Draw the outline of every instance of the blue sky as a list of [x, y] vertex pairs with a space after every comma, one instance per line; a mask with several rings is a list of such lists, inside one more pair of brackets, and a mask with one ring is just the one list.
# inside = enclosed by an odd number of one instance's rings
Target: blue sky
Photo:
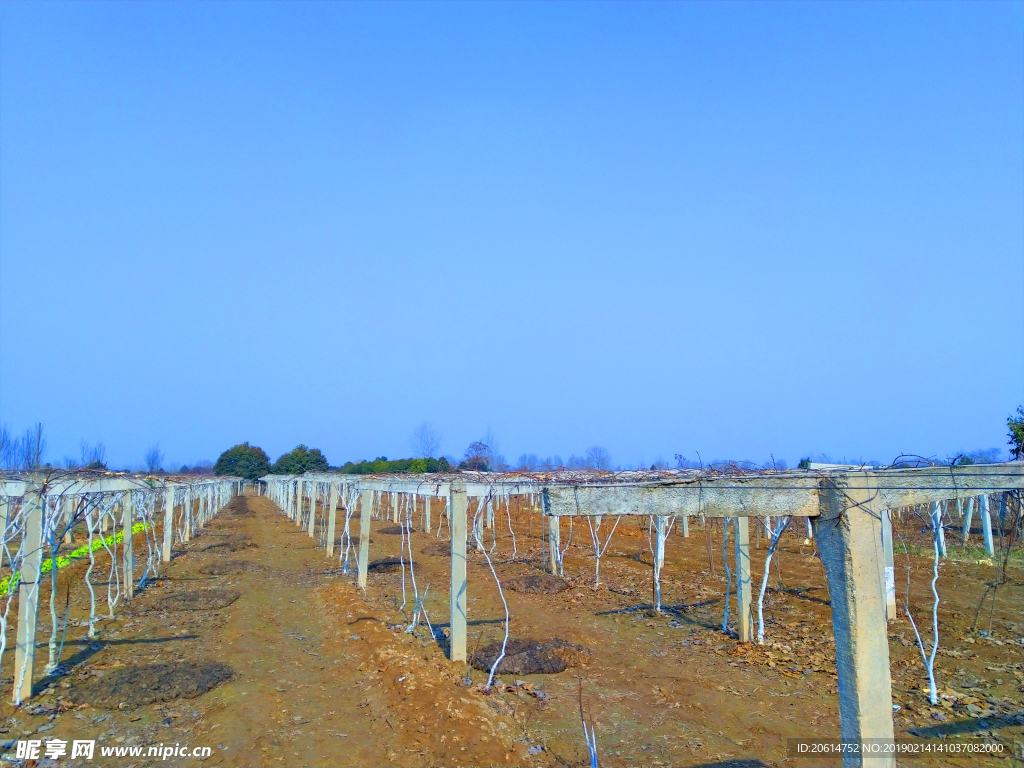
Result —
[[43, 421], [51, 460], [78, 454], [80, 440], [104, 442], [113, 465], [139, 464], [148, 445], [158, 441], [171, 465], [208, 458], [246, 439], [275, 457], [300, 442], [322, 448], [330, 461], [409, 455], [409, 433], [425, 419], [443, 432], [443, 452], [457, 455], [490, 427], [506, 457], [578, 453], [598, 443], [622, 466], [686, 456], [795, 460], [816, 453], [889, 461], [900, 452], [940, 456], [1005, 444], [1005, 419], [1024, 399], [1024, 10], [1020, 3], [526, 3], [53, 3], [0, 5], [0, 417], [14, 432]]

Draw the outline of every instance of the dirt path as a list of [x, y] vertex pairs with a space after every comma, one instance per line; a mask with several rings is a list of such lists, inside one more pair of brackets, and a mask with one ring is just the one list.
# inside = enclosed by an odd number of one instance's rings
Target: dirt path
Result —
[[209, 648], [218, 658], [238, 661], [239, 679], [209, 695], [211, 711], [195, 734], [198, 741], [223, 745], [220, 762], [227, 765], [256, 765], [278, 762], [289, 765], [457, 765], [468, 744], [474, 753], [472, 763], [505, 764], [515, 752], [510, 738], [501, 739], [480, 701], [467, 698], [438, 647], [386, 629], [384, 621], [353, 586], [326, 572], [331, 564], [309, 538], [260, 497], [247, 500], [257, 516], [218, 520], [210, 531], [234, 529], [250, 535], [256, 548], [243, 552], [244, 560], [266, 566], [266, 572], [244, 573], [226, 582], [243, 592], [218, 638]]

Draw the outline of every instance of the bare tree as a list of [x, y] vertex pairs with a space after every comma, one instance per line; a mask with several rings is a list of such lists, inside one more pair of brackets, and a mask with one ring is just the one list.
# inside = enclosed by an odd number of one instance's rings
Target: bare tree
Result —
[[47, 443], [43, 436], [43, 424], [37, 423], [34, 431], [32, 464], [30, 468], [36, 469], [41, 466]]
[[492, 429], [488, 427], [482, 440], [480, 441], [488, 447], [487, 456], [487, 462], [491, 471], [503, 471], [503, 466], [505, 463], [503, 457], [499, 455], [499, 446], [497, 438]]
[[15, 441], [6, 422], [0, 425], [0, 469], [13, 469], [15, 450]]
[[519, 457], [518, 464], [518, 469], [525, 471], [536, 471], [540, 465], [540, 462], [536, 454], [523, 454]]
[[153, 444], [147, 451], [144, 459], [147, 472], [154, 472], [159, 471], [162, 467], [164, 456], [159, 447], [159, 444]]
[[410, 443], [413, 452], [417, 458], [433, 458], [439, 450], [441, 442], [441, 434], [428, 422], [423, 422], [413, 431]]
[[43, 427], [42, 423], [37, 423], [34, 429], [27, 429], [22, 437], [11, 440], [8, 432], [6, 439], [10, 441], [6, 451], [8, 455], [4, 464], [7, 469], [35, 470], [41, 466], [47, 443], [43, 435]]
[[79, 466], [91, 469], [106, 469], [105, 458], [106, 447], [101, 443], [90, 445], [87, 441], [80, 442], [80, 459]]
[[586, 462], [588, 467], [598, 470], [605, 471], [611, 469], [611, 458], [609, 452], [604, 447], [598, 446], [591, 446], [586, 453]]
[[490, 471], [491, 468], [489, 464], [490, 452], [490, 446], [486, 443], [482, 441], [475, 441], [469, 445], [466, 451], [464, 459], [460, 467], [471, 470], [484, 471]]

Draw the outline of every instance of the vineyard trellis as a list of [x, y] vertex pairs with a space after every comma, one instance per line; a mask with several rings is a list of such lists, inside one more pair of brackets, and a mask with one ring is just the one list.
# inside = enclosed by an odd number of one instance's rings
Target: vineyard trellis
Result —
[[[337, 500], [345, 514], [338, 556], [346, 573], [350, 547], [349, 524], [358, 503], [360, 524], [356, 584], [367, 589], [371, 519], [383, 517], [385, 504], [402, 533], [401, 566], [413, 573], [411, 538], [417, 506], [423, 506], [423, 531], [431, 534], [429, 498], [443, 501], [436, 536], [440, 536], [447, 517], [450, 542], [450, 634], [447, 653], [453, 662], [466, 662], [467, 543], [469, 531], [498, 583], [506, 614], [505, 635], [508, 639], [508, 608], [490, 555], [494, 552], [496, 507], [504, 502], [516, 557], [510, 499], [518, 495], [533, 510], [538, 499], [547, 524], [540, 528], [551, 573], [564, 575], [559, 519], [586, 517], [595, 551], [595, 584], [599, 584], [601, 558], [622, 516], [648, 517], [651, 531], [653, 607], [660, 608], [660, 571], [664, 564], [664, 542], [677, 519], [684, 537], [689, 534], [689, 520], [723, 518], [732, 524], [735, 556], [729, 579], [735, 586], [738, 640], [752, 641], [752, 588], [750, 574], [748, 520], [755, 517], [770, 539], [757, 604], [757, 642], [764, 642], [763, 602], [773, 553], [793, 517], [807, 519], [806, 536], [815, 539], [830, 593], [836, 649], [841, 736], [846, 742], [894, 738], [887, 623], [896, 616], [891, 511], [921, 504], [946, 511], [950, 500], [963, 512], [966, 540], [975, 506], [982, 518], [986, 550], [992, 552], [988, 497], [1024, 488], [1022, 462], [960, 467], [824, 468], [805, 470], [743, 472], [737, 468], [640, 472], [460, 473], [448, 475], [381, 476], [311, 473], [301, 476], [265, 475], [260, 486], [296, 524], [314, 530], [318, 496], [332, 499], [323, 513], [321, 543], [334, 558]], [[424, 602], [414, 581], [414, 610], [410, 629], [414, 628]], [[603, 543], [599, 533], [604, 517], [617, 520]], [[940, 533], [935, 534], [936, 559], [946, 549]], [[485, 545], [485, 529], [492, 529], [490, 547]], [[943, 529], [941, 512], [935, 517], [938, 532]], [[880, 758], [877, 765], [894, 765], [890, 758]], [[861, 764], [855, 755], [847, 764]]]
[[[184, 543], [241, 490], [242, 481], [236, 478], [199, 479], [180, 477], [159, 477], [98, 472], [53, 470], [45, 473], [0, 473], [0, 598], [0, 662], [7, 650], [7, 630], [12, 604], [18, 602], [18, 621], [15, 648], [13, 703], [19, 706], [32, 697], [40, 591], [48, 572], [50, 628], [46, 674], [52, 674], [60, 665], [67, 620], [66, 611], [62, 621], [56, 607], [58, 569], [87, 556], [88, 562], [83, 578], [91, 601], [87, 637], [97, 637], [97, 598], [93, 576], [97, 567], [96, 551], [102, 549], [109, 558], [109, 573], [106, 579], [107, 616], [112, 620], [119, 605], [130, 600], [158, 575], [161, 563], [170, 562], [174, 542]], [[143, 532], [146, 543], [145, 567], [137, 580], [133, 536]], [[162, 552], [158, 546], [156, 511], [158, 503], [163, 503]], [[85, 528], [86, 544], [73, 550], [75, 530]]]

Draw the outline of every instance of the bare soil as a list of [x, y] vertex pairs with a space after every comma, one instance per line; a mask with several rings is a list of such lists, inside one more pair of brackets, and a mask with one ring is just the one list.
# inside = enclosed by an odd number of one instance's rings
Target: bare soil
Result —
[[266, 567], [261, 564], [247, 561], [233, 560], [211, 563], [198, 569], [198, 572], [205, 575], [236, 575], [244, 572], [259, 571], [265, 571]]
[[69, 699], [80, 706], [85, 704], [108, 709], [131, 709], [161, 701], [168, 701], [181, 698], [196, 698], [235, 676], [232, 667], [219, 662], [201, 661], [188, 663], [166, 663], [126, 666], [107, 673], [103, 673], [82, 685], [71, 689]]
[[[555, 637], [588, 649], [577, 666], [555, 674], [504, 673], [490, 693], [481, 688], [487, 672], [447, 661], [448, 567], [446, 534], [412, 532], [416, 584], [436, 636], [421, 625], [407, 633], [415, 599], [409, 568], [371, 569], [365, 595], [344, 570], [264, 497], [237, 499], [162, 569], [160, 578], [98, 625], [99, 638], [87, 638], [88, 599], [82, 563], [60, 571], [56, 593], [61, 615], [69, 584], [70, 620], [60, 668], [37, 684], [38, 694], [22, 709], [0, 703], [3, 738], [98, 738], [98, 746], [176, 743], [214, 747], [204, 763], [231, 766], [589, 765], [580, 722], [580, 706], [595, 729], [602, 766], [665, 765], [839, 765], [839, 761], [798, 761], [787, 755], [787, 738], [838, 738], [838, 708], [828, 591], [812, 543], [787, 533], [772, 571], [765, 603], [766, 643], [743, 645], [721, 630], [724, 585], [720, 528], [692, 521], [690, 538], [671, 534], [662, 579], [662, 613], [651, 609], [651, 564], [646, 521], [623, 519], [600, 565], [599, 587], [589, 532], [577, 524], [564, 560], [568, 589], [555, 593], [506, 592], [513, 638], [545, 642]], [[961, 555], [951, 541], [951, 556], [940, 565], [939, 646], [936, 668], [942, 703], [929, 705], [923, 663], [904, 609], [889, 627], [898, 738], [1001, 744], [1003, 756], [912, 758], [903, 765], [1019, 765], [1024, 762], [1022, 669], [1024, 582], [1016, 565], [981, 614], [977, 632], [971, 630], [979, 600], [997, 572], [984, 558]], [[541, 517], [514, 505], [515, 559], [504, 507], [496, 515], [496, 529], [483, 531], [500, 581], [542, 575]], [[504, 608], [487, 558], [474, 548], [469, 558], [470, 653], [483, 654], [504, 636]], [[900, 532], [912, 554], [897, 556], [897, 586], [902, 604], [910, 577], [909, 607], [930, 644], [932, 560], [909, 522]], [[241, 595], [228, 605], [211, 601], [188, 611], [145, 611], [148, 606], [215, 589]], [[234, 675], [202, 692], [203, 681], [190, 683], [155, 669], [203, 668], [200, 664], [230, 665]], [[402, 538], [374, 535], [370, 559], [398, 561]], [[37, 681], [45, 662], [50, 624], [46, 590], [40, 614]], [[122, 709], [108, 709], [123, 679], [143, 691]], [[752, 526], [752, 570], [759, 589], [765, 551]], [[149, 765], [163, 762], [152, 758], [102, 758], [81, 765]], [[3, 657], [4, 699], [9, 697], [14, 653]], [[208, 545], [225, 540], [251, 543], [233, 554]], [[104, 613], [106, 584], [94, 574]], [[372, 522], [373, 534], [393, 524], [389, 520]], [[252, 563], [257, 569], [226, 567], [230, 562]], [[98, 553], [96, 575], [109, 568]], [[146, 549], [141, 534], [135, 541], [136, 555]], [[182, 766], [201, 761], [176, 758]]]
[[489, 673], [496, 663], [495, 673], [499, 675], [507, 674], [520, 675], [542, 675], [557, 674], [590, 661], [590, 649], [558, 638], [544, 641], [510, 638], [506, 640], [493, 642], [475, 651], [469, 659], [470, 665], [475, 669]]
[[139, 609], [144, 610], [169, 612], [174, 611], [204, 611], [225, 608], [241, 597], [241, 591], [230, 589], [210, 588], [212, 589], [183, 589], [161, 597], [145, 605], [144, 597], [140, 601]]
[[510, 578], [502, 582], [502, 586], [515, 592], [537, 594], [557, 594], [569, 588], [571, 583], [567, 580], [550, 574], [538, 573]]

